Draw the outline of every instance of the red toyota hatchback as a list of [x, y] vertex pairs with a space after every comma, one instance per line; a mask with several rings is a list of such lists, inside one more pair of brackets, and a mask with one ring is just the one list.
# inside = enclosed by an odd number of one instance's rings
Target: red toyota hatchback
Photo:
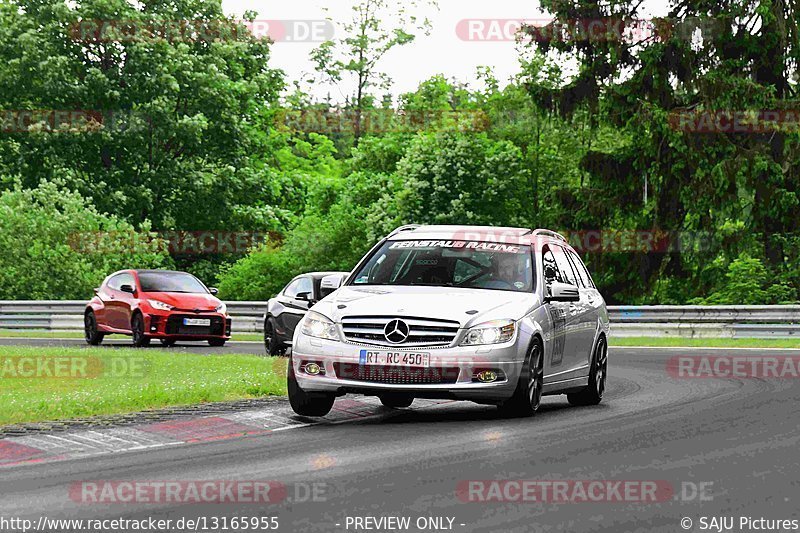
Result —
[[95, 288], [95, 296], [87, 305], [84, 316], [85, 338], [90, 345], [99, 345], [107, 334], [122, 334], [132, 336], [134, 346], [146, 346], [156, 337], [164, 346], [170, 346], [179, 340], [206, 340], [212, 346], [223, 346], [230, 337], [231, 321], [224, 303], [214, 296], [218, 291], [214, 288], [208, 288], [193, 275], [183, 272], [160, 270], [123, 270], [108, 276], [99, 288]]

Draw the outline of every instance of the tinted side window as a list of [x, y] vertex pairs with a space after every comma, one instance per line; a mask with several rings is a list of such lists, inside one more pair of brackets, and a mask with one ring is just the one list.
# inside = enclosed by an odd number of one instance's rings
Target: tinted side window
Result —
[[125, 273], [116, 275], [109, 279], [108, 286], [111, 289], [115, 290], [120, 291], [122, 285], [130, 285], [136, 287], [133, 276], [130, 274]]
[[586, 280], [586, 288], [596, 288], [589, 273], [587, 268], [579, 256], [575, 252], [571, 252], [570, 255], [573, 259], [576, 269], [581, 276]]
[[586, 278], [583, 270], [577, 266], [579, 260], [575, 254], [571, 250], [565, 249], [565, 252], [578, 279], [579, 286], [583, 288], [591, 288]]
[[122, 274], [119, 276], [121, 279], [120, 283], [120, 287], [123, 285], [129, 285], [135, 288], [136, 284], [134, 278], [131, 274]]
[[568, 259], [564, 249], [559, 246], [553, 246], [553, 255], [565, 282], [577, 286], [579, 285], [577, 278]]
[[298, 285], [296, 290], [296, 294], [304, 293], [308, 293], [310, 297], [313, 297], [313, 284], [311, 278], [307, 277], [303, 277], [298, 280]]
[[285, 297], [294, 298], [297, 294], [301, 279], [297, 279], [293, 281], [285, 288], [283, 293]]
[[542, 258], [543, 264], [543, 273], [546, 284], [550, 284], [553, 282], [565, 282], [560, 272], [552, 251], [549, 246], [544, 246]]
[[122, 285], [122, 275], [120, 274], [121, 275], [116, 275], [111, 277], [108, 282], [107, 284], [108, 288], [115, 290], [119, 290], [121, 285]]

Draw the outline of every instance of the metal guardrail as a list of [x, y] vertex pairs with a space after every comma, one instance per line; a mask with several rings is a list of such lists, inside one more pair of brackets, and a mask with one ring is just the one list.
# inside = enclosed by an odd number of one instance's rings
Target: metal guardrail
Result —
[[[671, 336], [694, 337], [764, 337], [783, 338], [800, 337], [800, 305], [780, 306], [608, 306], [613, 336]], [[85, 301], [0, 301], [0, 329], [82, 330]], [[262, 332], [262, 318], [268, 303], [259, 301], [227, 302], [229, 312], [233, 318], [233, 331], [237, 333]]]
[[800, 305], [748, 306], [609, 306], [609, 314], [612, 325], [612, 335], [624, 337], [636, 336], [655, 337], [677, 336], [682, 337], [777, 338], [787, 338], [800, 337]]
[[[52, 300], [48, 301], [22, 301], [0, 300], [0, 329], [38, 329], [60, 331], [83, 330], [83, 313], [86, 305], [85, 301]], [[232, 326], [234, 333], [259, 332], [263, 331], [262, 318], [267, 306], [267, 302], [258, 302], [238, 301], [227, 303], [229, 314], [233, 317]]]
[[745, 323], [800, 323], [800, 305], [748, 306], [683, 306], [658, 305], [654, 306], [608, 306], [609, 312], [613, 322], [637, 323], [650, 322], [672, 322]]

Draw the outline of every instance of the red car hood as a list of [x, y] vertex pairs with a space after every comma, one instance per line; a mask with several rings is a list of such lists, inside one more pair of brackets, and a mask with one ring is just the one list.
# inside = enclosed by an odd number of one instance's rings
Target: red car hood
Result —
[[219, 299], [210, 294], [196, 293], [155, 292], [142, 293], [142, 298], [158, 300], [179, 309], [188, 310], [214, 310], [221, 303]]

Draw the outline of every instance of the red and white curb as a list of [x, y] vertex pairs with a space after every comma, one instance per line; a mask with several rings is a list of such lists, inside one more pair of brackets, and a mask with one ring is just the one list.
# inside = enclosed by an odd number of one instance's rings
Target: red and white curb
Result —
[[[239, 411], [195, 418], [168, 420], [138, 425], [108, 428], [86, 429], [54, 433], [45, 433], [0, 439], [0, 468], [128, 452], [259, 435], [317, 424], [332, 424], [386, 415], [378, 399], [370, 396], [356, 399], [346, 398], [337, 400], [331, 413], [325, 417], [315, 420], [299, 418], [294, 414], [287, 402], [277, 402], [273, 405], [252, 410]], [[414, 402], [414, 409], [429, 407], [451, 403], [447, 401], [419, 399]]]

